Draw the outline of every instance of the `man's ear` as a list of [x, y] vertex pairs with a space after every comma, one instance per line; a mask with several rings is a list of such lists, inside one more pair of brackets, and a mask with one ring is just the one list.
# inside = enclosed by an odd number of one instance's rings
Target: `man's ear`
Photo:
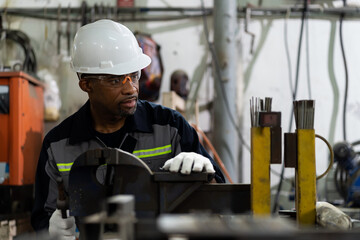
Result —
[[79, 86], [83, 91], [88, 93], [92, 91], [92, 83], [91, 85], [90, 81], [86, 80], [79, 80]]

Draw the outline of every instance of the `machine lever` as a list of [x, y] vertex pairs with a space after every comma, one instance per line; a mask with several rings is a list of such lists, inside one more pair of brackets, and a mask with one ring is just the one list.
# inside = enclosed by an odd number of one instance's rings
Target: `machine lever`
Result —
[[63, 219], [68, 218], [68, 214], [67, 211], [69, 208], [69, 200], [65, 191], [63, 180], [61, 177], [59, 177], [57, 178], [58, 192], [58, 196], [56, 204], [57, 208], [61, 210], [62, 217]]

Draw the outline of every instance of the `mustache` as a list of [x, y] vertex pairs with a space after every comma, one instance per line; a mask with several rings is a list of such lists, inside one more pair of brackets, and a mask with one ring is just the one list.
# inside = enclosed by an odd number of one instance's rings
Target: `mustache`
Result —
[[138, 100], [138, 96], [136, 95], [130, 95], [125, 97], [121, 99], [120, 98], [120, 102], [125, 102], [126, 101], [135, 99], [137, 101]]

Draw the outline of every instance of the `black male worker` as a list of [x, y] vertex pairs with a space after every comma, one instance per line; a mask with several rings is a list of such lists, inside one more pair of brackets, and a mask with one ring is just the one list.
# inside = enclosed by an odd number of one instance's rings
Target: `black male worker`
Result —
[[213, 180], [217, 182], [224, 182], [224, 178], [218, 167], [201, 145], [196, 132], [178, 112], [149, 102], [138, 100], [140, 71], [151, 63], [151, 59], [143, 53], [133, 33], [124, 25], [108, 20], [101, 20], [84, 26], [79, 29], [74, 39], [71, 63], [71, 67], [78, 75], [80, 88], [89, 95], [89, 100], [74, 114], [66, 119], [47, 134], [44, 140], [37, 168], [35, 191], [35, 205], [31, 217], [33, 228], [37, 231], [48, 228], [50, 233], [56, 233], [64, 239], [73, 239], [75, 228], [74, 216], [62, 220], [60, 210], [56, 210], [56, 202], [58, 191], [56, 179], [62, 177], [66, 191], [68, 187], [68, 179], [71, 166], [78, 156], [88, 150], [107, 147], [120, 149], [132, 153], [142, 160], [154, 171], [166, 170], [186, 174], [203, 171], [216, 174]]

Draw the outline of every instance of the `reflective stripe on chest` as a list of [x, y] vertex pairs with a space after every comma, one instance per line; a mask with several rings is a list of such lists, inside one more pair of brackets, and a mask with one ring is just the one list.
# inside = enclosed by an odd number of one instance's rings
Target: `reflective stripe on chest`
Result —
[[172, 148], [171, 150], [172, 145], [170, 144], [164, 146], [148, 149], [142, 149], [133, 151], [133, 154], [139, 158], [144, 158], [156, 156], [163, 155], [167, 154], [172, 152]]

